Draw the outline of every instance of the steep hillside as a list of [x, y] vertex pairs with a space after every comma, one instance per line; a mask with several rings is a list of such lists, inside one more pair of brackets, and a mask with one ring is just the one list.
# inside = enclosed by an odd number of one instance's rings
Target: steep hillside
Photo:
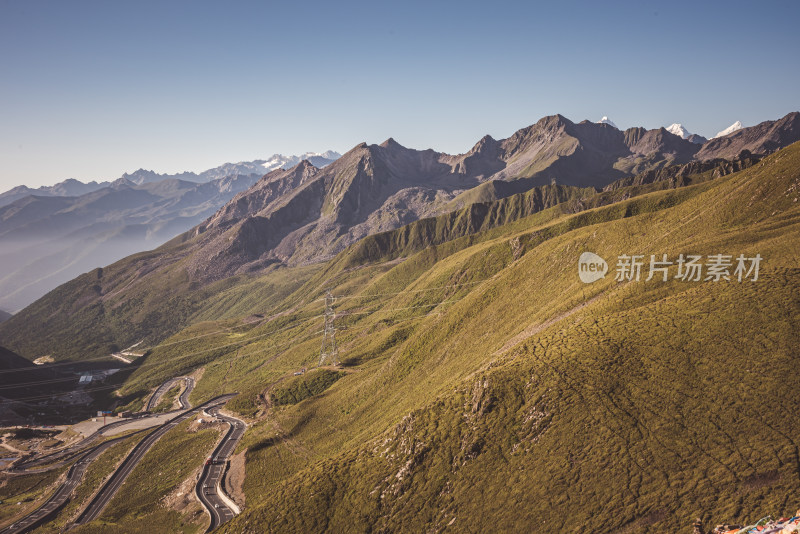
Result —
[[742, 150], [736, 157], [729, 159], [716, 159], [701, 161], [694, 161], [681, 165], [672, 165], [644, 172], [628, 178], [623, 178], [608, 185], [602, 190], [611, 191], [634, 185], [642, 185], [668, 181], [674, 186], [682, 186], [697, 182], [704, 179], [711, 179], [737, 172], [755, 165], [761, 160], [761, 156], [754, 155]]
[[800, 112], [793, 112], [776, 121], [766, 121], [752, 127], [738, 129], [726, 135], [709, 140], [695, 156], [699, 159], [730, 158], [745, 150], [755, 154], [768, 154], [795, 142], [800, 140]]
[[[207, 255], [209, 246], [191, 254], [196, 238], [185, 241], [179, 239], [154, 251], [135, 255], [104, 268], [91, 271], [59, 287], [15, 316], [7, 325], [0, 326], [0, 334], [6, 343], [31, 359], [47, 354], [59, 359], [74, 359], [74, 354], [80, 354], [82, 359], [102, 356], [141, 340], [154, 343], [201, 318], [233, 317], [262, 309], [263, 303], [274, 302], [323, 268], [325, 264], [286, 268], [275, 262], [256, 273], [240, 275], [205, 284], [199, 283], [187, 273], [197, 271], [200, 279], [220, 268], [220, 257]], [[429, 247], [513, 222], [553, 206], [558, 206], [545, 216], [552, 217], [603, 205], [658, 189], [691, 183], [692, 178], [687, 176], [681, 184], [663, 180], [598, 194], [594, 189], [554, 185], [540, 187], [496, 201], [472, 204], [450, 213], [420, 220], [398, 229], [376, 234], [360, 241], [335, 260], [351, 266], [383, 260], [393, 260]], [[236, 211], [253, 209], [246, 202], [251, 195], [241, 195], [210, 220], [219, 233], [221, 246], [225, 247], [226, 226], [238, 232]], [[266, 176], [257, 190], [266, 199], [284, 180], [303, 180], [306, 174], [316, 175], [317, 170], [307, 165], [305, 174], [297, 169]]]
[[[300, 531], [538, 531], [574, 531], [683, 532], [697, 516], [739, 519], [763, 510], [792, 511], [800, 486], [796, 412], [800, 407], [790, 376], [796, 371], [800, 326], [800, 272], [795, 251], [800, 235], [800, 148], [793, 145], [742, 171], [682, 188], [657, 191], [573, 214], [563, 212], [561, 205], [485, 231], [375, 262], [356, 261], [359, 247], [352, 247], [324, 266], [276, 306], [261, 307], [262, 322], [245, 324], [199, 323], [154, 348], [133, 374], [122, 392], [142, 395], [161, 380], [201, 366], [205, 369], [194, 393], [196, 401], [233, 389], [243, 393], [228, 406], [252, 421], [245, 439], [247, 509], [222, 530], [227, 532]], [[644, 280], [615, 282], [616, 258], [623, 254], [676, 258], [681, 254], [762, 256], [758, 279], [720, 281]], [[292, 372], [318, 362], [322, 303], [325, 289], [336, 295], [337, 337], [344, 375], [320, 388], [301, 388]], [[589, 250], [608, 260], [610, 272], [603, 280], [586, 285], [578, 279], [578, 257]], [[278, 399], [281, 406], [264, 405], [264, 398]]]
[[[96, 356], [145, 338], [152, 343], [186, 325], [200, 312], [208, 296], [237, 283], [236, 277], [250, 277], [282, 268], [319, 264], [365, 237], [397, 229], [418, 220], [454, 213], [436, 223], [426, 222], [412, 228], [425, 234], [416, 245], [436, 243], [518, 218], [558, 201], [588, 198], [592, 190], [575, 186], [539, 201], [536, 194], [489, 208], [478, 205], [466, 215], [456, 210], [524, 194], [541, 183], [607, 184], [622, 175], [611, 188], [637, 186], [636, 191], [610, 194], [568, 205], [573, 212], [652, 190], [690, 184], [689, 174], [698, 173], [706, 179], [736, 170], [754, 162], [745, 155], [736, 163], [690, 161], [700, 146], [663, 130], [629, 129], [623, 133], [609, 124], [574, 123], [559, 115], [548, 117], [500, 142], [484, 136], [468, 153], [455, 156], [406, 148], [391, 139], [379, 145], [361, 144], [322, 170], [305, 161], [290, 169], [273, 171], [226, 204], [210, 218], [151, 253], [135, 256], [72, 280], [0, 328], [10, 347], [31, 358], [53, 352], [63, 358]], [[49, 263], [78, 264], [81, 258], [53, 255], [44, 259]], [[35, 277], [41, 272], [33, 265], [17, 266], [25, 276]], [[643, 174], [624, 182], [632, 169], [646, 169]], [[682, 162], [682, 171], [668, 170], [670, 162]], [[480, 222], [482, 210], [489, 214], [488, 223]], [[42, 335], [30, 336], [31, 323]], [[84, 338], [75, 339], [74, 331], [84, 332]], [[44, 313], [48, 322], [34, 320]], [[789, 131], [784, 123], [776, 131]], [[674, 181], [673, 171], [683, 176]]]

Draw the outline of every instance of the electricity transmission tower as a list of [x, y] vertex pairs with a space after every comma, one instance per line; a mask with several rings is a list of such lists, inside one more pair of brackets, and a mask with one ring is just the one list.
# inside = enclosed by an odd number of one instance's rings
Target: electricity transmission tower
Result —
[[330, 358], [332, 365], [338, 365], [338, 349], [336, 343], [335, 335], [336, 329], [334, 323], [336, 314], [333, 308], [335, 297], [327, 290], [325, 300], [325, 309], [324, 316], [325, 320], [322, 343], [320, 353], [320, 358], [318, 366], [321, 366], [327, 358]]

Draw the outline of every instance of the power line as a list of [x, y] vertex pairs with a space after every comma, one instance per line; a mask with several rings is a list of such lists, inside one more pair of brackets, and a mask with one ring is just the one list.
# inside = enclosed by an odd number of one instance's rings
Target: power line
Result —
[[[198, 351], [174, 357], [169, 360], [171, 362], [195, 356], [218, 349], [236, 346], [243, 346], [261, 338], [284, 331], [289, 330], [299, 325], [321, 317], [326, 317], [327, 322], [327, 314], [313, 316], [302, 320], [294, 321], [283, 327], [248, 339], [222, 345], [219, 345]], [[345, 311], [339, 317], [345, 317], [353, 315], [367, 315], [384, 312], [403, 311], [413, 309], [426, 308], [446, 304], [451, 304], [459, 301], [461, 299], [452, 299], [408, 307], [381, 309], [369, 311]], [[54, 379], [52, 382], [48, 381], [40, 381], [15, 384], [11, 386], [0, 386], [0, 389], [5, 388], [13, 389], [28, 386], [44, 384], [46, 382], [50, 383], [63, 382], [74, 380], [74, 378], [67, 379]], [[134, 369], [139, 369], [163, 365], [164, 361], [142, 363]], [[69, 393], [63, 393], [61, 394], [53, 394], [52, 397], [58, 397]], [[336, 335], [330, 330], [328, 330], [329, 335]], [[325, 333], [324, 329], [317, 333]], [[333, 297], [334, 302], [338, 297]], [[162, 348], [160, 345], [154, 348]], [[338, 350], [336, 354], [338, 362]], [[0, 370], [0, 375], [4, 372]]]
[[82, 390], [75, 390], [58, 394], [51, 394], [32, 397], [13, 399], [5, 399], [0, 401], [0, 405], [7, 404], [12, 404], [15, 402], [25, 402], [37, 400], [43, 400], [51, 398], [57, 398], [72, 395], [78, 393], [91, 393], [95, 391], [118, 389], [120, 386], [115, 386], [101, 386], [100, 387]]
[[[476, 285], [488, 280], [487, 278], [481, 280], [472, 282], [452, 284], [437, 287], [413, 290], [406, 290], [397, 292], [368, 294], [364, 295], [352, 295], [336, 296], [335, 298], [338, 300], [361, 298], [370, 298], [380, 296], [390, 296], [409, 293], [416, 293], [456, 287]], [[321, 298], [315, 299], [315, 301], [320, 301], [325, 300], [325, 296]]]
[[[332, 321], [336, 316], [335, 312], [330, 315], [326, 305], [326, 313], [294, 321], [279, 329], [274, 330], [240, 341], [216, 346], [171, 358], [170, 362], [188, 358], [219, 349], [237, 346], [241, 347], [261, 338], [289, 330], [297, 326], [322, 317], [326, 317], [326, 325], [324, 329], [316, 332], [312, 335], [320, 333], [327, 333], [331, 342], [330, 346], [330, 353], [326, 352], [325, 356], [335, 355], [335, 364], [338, 364], [338, 348], [335, 344], [335, 330]], [[384, 312], [403, 311], [412, 309], [427, 308], [447, 304], [452, 304], [462, 299], [451, 299], [426, 304], [397, 308], [387, 308], [368, 311], [347, 311], [342, 313], [340, 317], [355, 315], [369, 315]], [[47, 395], [17, 399], [10, 399], [6, 402], [18, 402], [61, 397], [73, 392]], [[103, 386], [80, 391], [87, 393], [124, 387], [124, 385], [116, 386]], [[422, 290], [411, 290], [408, 292], [417, 292], [466, 285], [474, 285], [485, 280], [477, 282], [444, 286]], [[12, 386], [2, 386], [10, 389], [33, 385], [39, 385], [49, 381], [32, 382], [16, 384]], [[142, 363], [135, 370], [157, 366], [164, 365], [164, 361]], [[204, 335], [174, 342], [171, 345], [201, 337], [206, 337], [211, 334]], [[320, 366], [325, 359], [322, 353], [325, 352], [324, 347], [321, 351]], [[339, 297], [330, 296], [333, 300], [329, 302], [331, 306]], [[15, 369], [2, 371], [0, 373], [19, 371]], [[239, 357], [231, 359], [225, 359], [224, 362], [233, 361]], [[58, 381], [66, 381], [75, 379], [58, 379]], [[158, 345], [155, 350], [166, 345]], [[215, 333], [223, 333], [228, 332], [224, 330]], [[327, 323], [331, 316], [331, 325]], [[244, 356], [252, 355], [257, 353], [252, 353]], [[218, 362], [211, 362], [212, 365]]]
[[[229, 347], [236, 345], [242, 346], [250, 343], [260, 338], [285, 331], [317, 318], [318, 316], [296, 322], [283, 328], [271, 331], [264, 334], [234, 343], [213, 347], [199, 351], [178, 356], [170, 359], [169, 362], [173, 362], [202, 354], [216, 349]], [[69, 392], [64, 393], [48, 395], [37, 397], [32, 397], [24, 399], [9, 399], [12, 401], [31, 400], [39, 398], [54, 398], [69, 394]], [[135, 369], [139, 369], [163, 365], [168, 362], [162, 361], [143, 363]], [[118, 388], [122, 386], [107, 386], [109, 387], [94, 388], [90, 391], [112, 388]], [[12, 387], [22, 387], [28, 385], [36, 385], [33, 383], [24, 383], [15, 385]], [[87, 389], [82, 391], [87, 392], [91, 390]]]
[[[19, 402], [37, 400], [41, 400], [66, 396], [76, 393], [91, 393], [97, 391], [105, 391], [115, 389], [121, 389], [125, 385], [109, 385], [94, 388], [57, 394], [53, 394], [17, 399], [8, 399], [0, 402], [0, 404], [10, 404], [14, 402]], [[250, 353], [219, 361], [208, 362], [207, 366], [219, 365], [256, 355], [266, 349], [260, 349]], [[287, 345], [299, 341], [296, 339], [292, 339], [280, 344], [269, 347], [269, 349], [273, 349]], [[301, 342], [324, 332], [320, 330], [306, 335], [305, 337], [301, 337]], [[181, 359], [196, 355], [196, 352], [191, 354], [184, 355], [175, 359]], [[152, 366], [161, 364], [165, 362], [157, 362], [148, 365]]]
[[[335, 296], [337, 300], [341, 299], [370, 298], [381, 296], [392, 296], [407, 293], [416, 293], [456, 287], [475, 285], [479, 284], [490, 278], [486, 278], [479, 281], [453, 284], [431, 288], [385, 293], [379, 293], [367, 295], [355, 295]], [[257, 320], [207, 333], [154, 346], [151, 350], [173, 346], [179, 344], [220, 334], [230, 333], [233, 330], [257, 324]], [[57, 367], [72, 366], [89, 362], [98, 361], [106, 361], [113, 356], [109, 355], [75, 361], [58, 362], [41, 366], [40, 369], [52, 369]], [[0, 370], [0, 375], [10, 373], [30, 371], [36, 370], [38, 366], [31, 368], [10, 369]], [[309, 302], [314, 302], [326, 299], [322, 297]], [[303, 299], [297, 299], [292, 302], [299, 302]], [[19, 384], [12, 387], [18, 387], [25, 384]], [[319, 315], [311, 318], [319, 318]]]
[[[91, 358], [82, 360], [66, 362], [61, 362], [46, 366], [15, 369], [0, 370], [0, 375], [8, 373], [28, 371], [33, 371], [39, 369], [50, 369], [59, 366], [71, 366], [88, 362], [102, 360], [107, 360], [109, 356]], [[222, 330], [174, 342], [168, 344], [154, 346], [153, 350], [168, 346], [201, 338], [220, 333], [230, 333], [229, 330]], [[321, 317], [323, 315], [316, 315], [303, 320], [296, 321], [290, 325], [304, 322]], [[248, 339], [254, 339], [287, 329], [286, 328], [274, 331]], [[205, 349], [205, 351], [212, 350], [235, 344], [236, 343], [218, 346], [210, 349]], [[146, 366], [148, 364], [143, 364], [138, 367]]]
[[386, 311], [401, 311], [420, 308], [433, 307], [445, 304], [452, 304], [460, 301], [462, 299], [453, 299], [455, 300], [436, 301], [438, 302], [400, 308], [384, 309], [356, 312], [346, 311], [342, 312], [341, 316], [344, 317], [352, 315], [367, 315], [380, 313]]
[[78, 380], [78, 377], [69, 377], [67, 378], [53, 379], [37, 381], [21, 383], [10, 384], [6, 384], [0, 385], [0, 389], [14, 389], [33, 386], [52, 384], [65, 382], [69, 382]]
[[336, 329], [334, 323], [336, 316], [333, 306], [336, 300], [329, 290], [327, 292], [325, 302], [325, 311], [324, 315], [325, 319], [323, 335], [320, 352], [320, 358], [318, 366], [322, 366], [326, 359], [330, 359], [334, 366], [338, 365], [338, 349], [335, 336]]

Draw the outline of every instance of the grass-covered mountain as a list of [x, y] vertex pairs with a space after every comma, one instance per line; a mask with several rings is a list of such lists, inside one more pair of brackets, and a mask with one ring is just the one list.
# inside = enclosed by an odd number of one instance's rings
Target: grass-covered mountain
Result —
[[[392, 230], [421, 219], [447, 214], [475, 205], [504, 199], [554, 182], [572, 188], [565, 196], [551, 196], [535, 207], [541, 209], [567, 199], [595, 194], [598, 186], [614, 187], [648, 182], [672, 172], [698, 174], [713, 167], [727, 173], [742, 165], [695, 158], [703, 146], [662, 130], [635, 128], [623, 132], [608, 124], [574, 123], [559, 115], [547, 117], [499, 142], [486, 135], [467, 154], [453, 155], [404, 148], [392, 139], [378, 145], [361, 144], [322, 170], [305, 161], [292, 168], [272, 171], [235, 197], [205, 221], [155, 251], [134, 255], [108, 267], [90, 272], [57, 289], [0, 329], [8, 344], [31, 359], [50, 352], [61, 358], [96, 356], [146, 338], [153, 341], [186, 325], [195, 317], [208, 295], [237, 282], [235, 278], [293, 265], [308, 265], [329, 259], [362, 238]], [[780, 121], [742, 130], [751, 140], [760, 134], [771, 139], [780, 132], [781, 144], [797, 135], [790, 116]], [[26, 221], [8, 232], [9, 236], [34, 231], [43, 221], [29, 206], [19, 206], [9, 220]], [[64, 252], [43, 258], [42, 263], [86, 267], [90, 257], [78, 254], [82, 249], [67, 248]], [[27, 287], [17, 279], [41, 274], [36, 265], [18, 265], [19, 276], [6, 281], [11, 296]], [[76, 209], [51, 209], [65, 231], [71, 227]], [[533, 212], [513, 209], [511, 214], [500, 214], [498, 220], [505, 221]], [[97, 239], [96, 248], [113, 252], [113, 240]], [[119, 231], [103, 226], [113, 236], [133, 230], [130, 225]], [[49, 198], [40, 202], [63, 203], [69, 200]], [[19, 258], [8, 258], [8, 266], [19, 262]], [[98, 192], [91, 194], [103, 200], [107, 198]], [[80, 204], [87, 210], [94, 204]], [[135, 226], [143, 231], [150, 226]]]
[[[764, 510], [777, 514], [794, 512], [800, 488], [799, 399], [794, 381], [800, 343], [800, 270], [795, 250], [800, 242], [800, 145], [794, 144], [734, 173], [707, 169], [677, 185], [670, 176], [571, 199], [526, 216], [502, 218], [497, 204], [421, 221], [359, 241], [324, 264], [276, 269], [259, 276], [237, 278], [207, 297], [190, 326], [156, 346], [137, 365], [119, 392], [132, 407], [165, 378], [203, 368], [192, 398], [196, 402], [227, 391], [241, 392], [227, 407], [251, 423], [238, 452], [245, 465], [245, 511], [221, 529], [225, 532], [347, 531], [366, 532], [685, 532], [696, 517], [742, 521]], [[617, 257], [624, 254], [676, 258], [681, 254], [762, 256], [758, 279], [685, 282], [673, 278], [618, 282], [614, 278]], [[318, 362], [324, 292], [333, 293], [341, 369], [314, 369], [298, 377], [293, 372]], [[79, 532], [137, 532], [155, 512], [119, 501], [105, 523], [83, 527]], [[609, 261], [610, 274], [591, 285], [578, 279], [578, 257], [589, 250]], [[535, 197], [567, 193], [563, 185], [504, 199], [507, 213], [538, 202]], [[168, 456], [151, 468], [172, 473]], [[273, 288], [295, 284], [280, 296]], [[470, 231], [447, 233], [459, 224]], [[136, 524], [123, 521], [136, 511]]]

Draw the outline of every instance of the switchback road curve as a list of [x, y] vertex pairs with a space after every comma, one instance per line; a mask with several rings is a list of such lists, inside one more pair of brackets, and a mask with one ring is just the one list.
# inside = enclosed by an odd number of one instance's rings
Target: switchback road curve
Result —
[[71, 466], [66, 475], [65, 481], [60, 485], [53, 495], [49, 498], [39, 507], [31, 513], [2, 530], [0, 530], [0, 534], [20, 534], [34, 529], [45, 523], [57, 514], [68, 502], [74, 490], [81, 482], [89, 465], [106, 450], [115, 444], [134, 435], [128, 434], [107, 441], [93, 447], [89, 450], [82, 453], [77, 462]]
[[191, 406], [188, 401], [188, 396], [194, 388], [195, 383], [193, 378], [189, 377], [175, 377], [163, 383], [151, 396], [145, 408], [146, 411], [152, 411], [157, 405], [163, 395], [176, 384], [182, 381], [185, 383], [185, 387], [179, 398], [180, 405], [181, 405], [180, 409], [187, 409]]
[[210, 515], [211, 521], [207, 533], [233, 518], [239, 511], [232, 502], [224, 493], [222, 487], [228, 460], [232, 454], [245, 432], [246, 428], [244, 421], [219, 413], [220, 405], [206, 410], [210, 414], [228, 423], [229, 428], [224, 437], [213, 451], [202, 472], [195, 487], [195, 493]]
[[[128, 424], [133, 420], [149, 417], [149, 414], [140, 414], [133, 419], [129, 418], [104, 425], [94, 432], [80, 441], [61, 450], [19, 463], [8, 471], [13, 474], [20, 474], [33, 471], [44, 471], [59, 467], [63, 465], [84, 451], [90, 445], [107, 432], [115, 428]], [[180, 408], [175, 411], [185, 410], [191, 407], [188, 398], [195, 386], [195, 379], [188, 377], [178, 377], [165, 381], [152, 395], [146, 407], [148, 411], [156, 405], [161, 396], [180, 381], [185, 381], [185, 387], [179, 398]], [[39, 467], [47, 464], [47, 467]]]
[[85, 524], [97, 518], [110, 501], [139, 462], [154, 444], [166, 433], [180, 423], [190, 418], [198, 411], [211, 408], [223, 404], [232, 398], [237, 394], [226, 394], [210, 400], [175, 417], [152, 432], [136, 445], [113, 474], [77, 518], [75, 525]]

